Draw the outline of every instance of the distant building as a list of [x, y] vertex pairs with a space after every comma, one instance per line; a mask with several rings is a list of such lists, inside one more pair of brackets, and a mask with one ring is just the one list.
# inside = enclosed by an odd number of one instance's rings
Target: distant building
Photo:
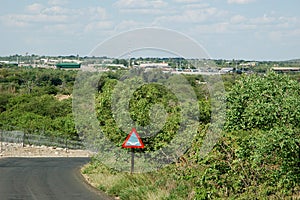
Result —
[[13, 66], [18, 66], [18, 62], [8, 61], [0, 61], [0, 63], [1, 63]]
[[167, 64], [169, 63], [141, 63], [139, 66], [139, 67], [144, 68], [168, 68], [171, 67]]
[[81, 63], [57, 63], [56, 66], [58, 69], [79, 69], [81, 67]]
[[125, 68], [127, 67], [123, 64], [114, 64], [110, 63], [112, 64], [105, 64], [101, 66], [112, 67], [121, 68]]
[[254, 67], [258, 64], [255, 62], [244, 62], [246, 63], [242, 63], [238, 64], [241, 66], [248, 67]]
[[300, 67], [273, 67], [272, 70], [276, 72], [300, 72]]
[[234, 72], [234, 68], [222, 68], [219, 72], [220, 74], [233, 73]]
[[7, 64], [9, 64], [10, 61], [0, 61], [0, 63]]

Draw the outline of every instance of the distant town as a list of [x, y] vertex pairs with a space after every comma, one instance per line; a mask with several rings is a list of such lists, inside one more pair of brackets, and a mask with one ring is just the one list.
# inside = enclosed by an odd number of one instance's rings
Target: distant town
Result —
[[13, 55], [4, 57], [0, 57], [0, 67], [5, 66], [12, 66], [36, 68], [48, 68], [68, 70], [89, 70], [106, 71], [122, 69], [137, 68], [142, 68], [146, 70], [160, 69], [167, 73], [200, 74], [209, 74], [246, 73], [263, 73], [269, 70], [288, 73], [295, 73], [300, 72], [300, 59], [284, 61], [255, 61], [239, 60], [209, 59], [186, 59], [178, 57], [172, 58], [132, 58], [128, 59], [120, 58], [122, 59], [103, 57], [81, 57], [77, 55], [63, 56], [40, 56], [32, 54], [33, 55], [17, 55]]

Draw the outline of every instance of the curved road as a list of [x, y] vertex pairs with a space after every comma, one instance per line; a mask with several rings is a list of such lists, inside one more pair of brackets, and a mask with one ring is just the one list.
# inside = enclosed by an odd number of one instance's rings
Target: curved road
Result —
[[89, 158], [0, 158], [0, 199], [3, 200], [97, 200], [106, 200], [111, 199], [90, 186], [85, 182], [79, 171], [80, 167], [89, 161]]

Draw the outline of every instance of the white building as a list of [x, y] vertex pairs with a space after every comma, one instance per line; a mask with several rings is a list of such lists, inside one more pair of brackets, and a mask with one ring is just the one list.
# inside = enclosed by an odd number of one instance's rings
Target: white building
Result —
[[234, 70], [234, 68], [223, 68], [218, 72], [221, 74], [232, 73]]
[[171, 67], [167, 64], [169, 63], [141, 63], [139, 66], [139, 67], [144, 68], [168, 68]]

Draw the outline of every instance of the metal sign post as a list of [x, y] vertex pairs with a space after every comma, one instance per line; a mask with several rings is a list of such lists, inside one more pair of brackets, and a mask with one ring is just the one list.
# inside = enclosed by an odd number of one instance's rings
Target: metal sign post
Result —
[[134, 150], [132, 147], [131, 156], [131, 174], [135, 173], [134, 172]]

